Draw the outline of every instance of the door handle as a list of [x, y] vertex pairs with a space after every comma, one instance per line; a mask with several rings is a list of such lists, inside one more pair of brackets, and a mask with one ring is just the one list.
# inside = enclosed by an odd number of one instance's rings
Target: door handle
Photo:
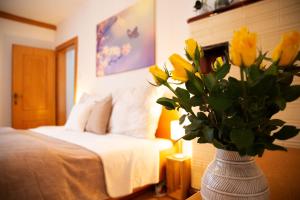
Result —
[[16, 93], [13, 94], [13, 99], [14, 105], [17, 105], [18, 101], [18, 98], [22, 98], [22, 95], [19, 95]]

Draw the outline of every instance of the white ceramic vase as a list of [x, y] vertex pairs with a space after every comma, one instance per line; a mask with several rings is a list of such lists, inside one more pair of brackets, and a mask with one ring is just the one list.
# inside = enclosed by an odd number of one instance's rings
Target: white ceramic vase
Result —
[[265, 200], [269, 199], [269, 189], [267, 181], [261, 169], [257, 166], [253, 157], [247, 156], [242, 157], [236, 152], [217, 149], [216, 157], [208, 166], [203, 176], [201, 184], [201, 195], [203, 200]]

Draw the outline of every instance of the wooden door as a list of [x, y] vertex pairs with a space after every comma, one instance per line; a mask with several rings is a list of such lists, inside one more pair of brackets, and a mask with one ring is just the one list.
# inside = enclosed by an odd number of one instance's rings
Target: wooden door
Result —
[[55, 52], [52, 50], [29, 47], [17, 45], [13, 45], [13, 59], [12, 66], [13, 64], [12, 83], [12, 125], [14, 128], [23, 129], [32, 128], [44, 125], [55, 125]]

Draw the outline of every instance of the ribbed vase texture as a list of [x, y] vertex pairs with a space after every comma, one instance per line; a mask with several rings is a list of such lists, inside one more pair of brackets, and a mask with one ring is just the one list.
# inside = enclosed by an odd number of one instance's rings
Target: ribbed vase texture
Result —
[[217, 149], [216, 157], [208, 166], [203, 176], [201, 186], [201, 195], [203, 200], [265, 200], [269, 199], [269, 189], [267, 181], [261, 169], [257, 166], [253, 157], [247, 156], [242, 157], [236, 152]]

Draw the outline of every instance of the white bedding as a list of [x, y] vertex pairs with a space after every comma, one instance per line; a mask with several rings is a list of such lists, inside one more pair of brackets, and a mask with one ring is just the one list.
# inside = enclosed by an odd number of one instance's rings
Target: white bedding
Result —
[[153, 184], [159, 182], [159, 151], [172, 146], [172, 144], [169, 140], [159, 139], [141, 139], [128, 136], [115, 134], [97, 135], [92, 133], [84, 132], [67, 131], [62, 127], [54, 126], [49, 127], [42, 127], [31, 129], [32, 131], [52, 137], [72, 143], [84, 147], [89, 150], [92, 151], [100, 156], [102, 160], [104, 170], [107, 192], [110, 197], [118, 197], [130, 194], [134, 188], [140, 187], [149, 184]]

